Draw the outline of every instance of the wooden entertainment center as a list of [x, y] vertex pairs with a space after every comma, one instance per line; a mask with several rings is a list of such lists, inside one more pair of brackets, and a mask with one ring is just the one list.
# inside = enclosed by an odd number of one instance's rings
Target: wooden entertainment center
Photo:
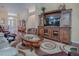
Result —
[[[71, 40], [71, 15], [72, 9], [67, 9], [63, 10], [56, 10], [48, 12], [42, 13], [40, 16], [40, 25], [38, 27], [38, 35], [41, 37], [49, 38], [49, 39], [61, 42], [66, 43], [68, 43], [69, 44]], [[41, 26], [41, 24], [42, 24], [42, 25]]]

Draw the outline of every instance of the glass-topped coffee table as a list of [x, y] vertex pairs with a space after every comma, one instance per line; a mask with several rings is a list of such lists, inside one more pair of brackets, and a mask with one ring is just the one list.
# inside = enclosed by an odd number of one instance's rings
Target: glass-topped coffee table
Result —
[[39, 48], [40, 46], [41, 39], [36, 35], [28, 34], [24, 35], [24, 36], [22, 40], [22, 44], [28, 47], [33, 48]]

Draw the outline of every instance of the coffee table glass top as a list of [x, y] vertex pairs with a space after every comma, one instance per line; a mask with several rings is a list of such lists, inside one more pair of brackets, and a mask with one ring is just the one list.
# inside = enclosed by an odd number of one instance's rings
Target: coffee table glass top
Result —
[[30, 34], [26, 34], [23, 38], [25, 39], [23, 40], [32, 41], [36, 41], [40, 40], [38, 36], [36, 35]]

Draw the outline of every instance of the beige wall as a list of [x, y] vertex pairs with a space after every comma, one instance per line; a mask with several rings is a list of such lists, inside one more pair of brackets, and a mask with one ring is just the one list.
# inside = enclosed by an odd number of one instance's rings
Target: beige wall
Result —
[[0, 10], [0, 17], [3, 21], [4, 22], [2, 23], [6, 25], [8, 13], [6, 10]]
[[[79, 25], [79, 4], [66, 4], [66, 7], [67, 9], [72, 9], [72, 32], [71, 32], [71, 40], [72, 42], [79, 43], [79, 26], [78, 26]], [[51, 11], [51, 10], [55, 10], [58, 9], [58, 7], [60, 4], [54, 4], [52, 3], [52, 4], [41, 4], [37, 6], [37, 10], [39, 11], [37, 13], [38, 13], [38, 15], [41, 13], [41, 8], [43, 6], [46, 7], [46, 11]], [[38, 21], [40, 20], [38, 19]], [[37, 20], [37, 19], [36, 20]], [[39, 23], [39, 22], [38, 23]], [[38, 24], [37, 25], [38, 25]]]

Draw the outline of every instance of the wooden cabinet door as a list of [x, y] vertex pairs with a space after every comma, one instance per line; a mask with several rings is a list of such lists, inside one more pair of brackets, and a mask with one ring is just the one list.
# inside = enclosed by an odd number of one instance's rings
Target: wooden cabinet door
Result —
[[48, 28], [48, 38], [51, 38], [52, 36], [52, 29], [50, 28]]
[[61, 28], [60, 31], [60, 38], [61, 42], [68, 43], [70, 43], [70, 28]]
[[59, 27], [52, 27], [52, 39], [57, 41], [61, 41], [59, 40], [60, 34]]
[[40, 37], [44, 37], [44, 27], [43, 26], [39, 26], [38, 29], [38, 34]]
[[51, 27], [46, 26], [45, 28], [44, 26], [44, 37], [51, 39], [52, 34], [52, 30]]

